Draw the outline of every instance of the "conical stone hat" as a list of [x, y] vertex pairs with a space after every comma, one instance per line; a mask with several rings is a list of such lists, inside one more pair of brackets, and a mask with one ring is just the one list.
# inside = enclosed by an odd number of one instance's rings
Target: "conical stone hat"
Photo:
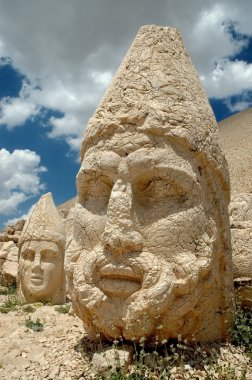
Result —
[[200, 82], [198, 75], [184, 46], [180, 33], [175, 28], [150, 25], [141, 27], [132, 45], [117, 72], [110, 86], [89, 122], [84, 137], [81, 154], [82, 160], [86, 150], [90, 147], [97, 144], [116, 131], [122, 131], [128, 128], [154, 135], [163, 136], [167, 140], [173, 142], [186, 151], [191, 151], [202, 169], [208, 173], [209, 182], [215, 182], [228, 202], [230, 195], [229, 178], [227, 164], [218, 142], [218, 127], [206, 94]]
[[37, 240], [42, 241], [40, 240], [52, 241], [64, 247], [65, 241], [65, 235], [64, 226], [62, 221], [55, 206], [51, 193], [47, 193], [41, 197], [29, 215], [22, 232], [19, 243], [20, 248], [25, 241]]

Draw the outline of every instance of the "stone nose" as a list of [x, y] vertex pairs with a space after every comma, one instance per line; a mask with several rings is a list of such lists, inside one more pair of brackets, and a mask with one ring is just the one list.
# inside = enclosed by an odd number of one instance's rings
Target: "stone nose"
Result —
[[104, 232], [102, 237], [105, 248], [112, 253], [125, 253], [133, 251], [140, 251], [143, 246], [143, 239], [140, 233], [135, 229], [133, 217], [133, 197], [131, 184], [120, 179], [118, 179], [113, 187], [110, 198], [107, 211], [107, 219]]
[[36, 252], [34, 256], [34, 262], [33, 260], [32, 270], [35, 271], [37, 270], [41, 270], [41, 256], [39, 252]]

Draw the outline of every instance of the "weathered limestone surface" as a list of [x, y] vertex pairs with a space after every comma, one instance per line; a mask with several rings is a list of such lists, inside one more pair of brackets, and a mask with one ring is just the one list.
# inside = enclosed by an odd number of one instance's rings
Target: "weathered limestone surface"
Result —
[[[252, 180], [251, 182], [252, 174], [252, 106], [246, 110], [239, 112], [234, 115], [230, 116], [218, 123], [219, 129], [219, 136], [220, 144], [222, 147], [228, 164], [231, 187], [231, 195], [247, 192], [245, 193], [252, 193]], [[63, 214], [65, 218], [69, 212], [70, 208], [74, 206], [76, 198], [72, 198], [57, 207], [58, 211]]]
[[[60, 314], [55, 306], [47, 306], [37, 307], [34, 313], [29, 314], [32, 320], [36, 321], [37, 317], [43, 325], [43, 331], [35, 332], [25, 326], [25, 321], [28, 317], [27, 313], [20, 306], [18, 310], [5, 314], [0, 313], [0, 380], [7, 380], [78, 380], [95, 380], [94, 368], [91, 364], [92, 355], [101, 349], [100, 343], [90, 341], [84, 334], [81, 320], [75, 316], [67, 314]], [[241, 348], [225, 344], [215, 344], [195, 346], [193, 351], [188, 351], [189, 358], [182, 362], [178, 360], [172, 365], [171, 379], [194, 379], [205, 380], [209, 374], [209, 368], [205, 365], [210, 356], [216, 362], [217, 368], [213, 378], [220, 379], [219, 369], [231, 364], [237, 379], [241, 379], [243, 370], [247, 368], [246, 380], [252, 379], [252, 362], [244, 353]], [[157, 361], [150, 356], [144, 358], [150, 365], [157, 365]], [[202, 352], [209, 357], [202, 361]], [[3, 301], [0, 294], [0, 306]], [[107, 347], [104, 343], [104, 353]]]
[[18, 243], [19, 238], [25, 222], [25, 220], [20, 219], [22, 220], [18, 220], [15, 225], [8, 225], [3, 231], [0, 235], [0, 242], [4, 242], [13, 241], [14, 243]]
[[124, 346], [123, 348], [117, 349], [114, 348], [101, 351], [94, 354], [92, 359], [92, 363], [93, 369], [95, 373], [102, 373], [104, 374], [112, 369], [114, 370], [119, 367], [125, 370], [126, 372], [133, 359], [134, 349], [132, 346]]
[[121, 337], [140, 340], [144, 335], [151, 343], [152, 339], [176, 338], [179, 334], [190, 340], [209, 341], [225, 339], [233, 303], [233, 284], [228, 206], [229, 198], [229, 180], [226, 162], [218, 143], [217, 125], [203, 89], [178, 32], [173, 28], [146, 26], [141, 28], [112, 83], [88, 125], [82, 146], [82, 162], [77, 178], [78, 198], [69, 218], [73, 221], [66, 248], [66, 266], [69, 288], [75, 312], [83, 321], [86, 329], [93, 338], [98, 332], [109, 339]]
[[42, 196], [29, 216], [21, 235], [19, 243], [19, 253], [20, 257], [19, 261], [18, 282], [20, 297], [24, 297], [27, 302], [47, 301], [53, 304], [61, 304], [65, 302], [65, 285], [64, 262], [65, 233], [63, 224], [61, 219], [54, 204], [51, 193]]
[[252, 306], [252, 193], [241, 193], [233, 196], [229, 207], [230, 213], [232, 244], [232, 250], [234, 274], [234, 280], [239, 290], [239, 294], [243, 305]]
[[95, 379], [91, 375], [89, 352], [94, 352], [97, 347], [90, 345], [88, 341], [83, 342], [82, 350], [85, 354], [84, 358], [76, 347], [80, 346], [80, 338], [83, 332], [82, 323], [76, 316], [71, 316], [67, 314], [61, 314], [57, 311], [55, 306], [44, 306], [36, 308], [36, 312], [29, 314], [32, 320], [36, 321], [37, 317], [43, 325], [43, 331], [35, 332], [25, 326], [25, 320], [29, 317], [21, 308], [17, 311], [6, 314], [0, 314], [0, 380], [18, 380], [22, 379], [29, 380], [40, 380], [44, 379], [53, 380], [88, 380]]
[[234, 278], [245, 277], [249, 277], [252, 281], [252, 194], [248, 193], [241, 193], [243, 194], [238, 194], [232, 197], [229, 209], [230, 209], [230, 217], [232, 240], [233, 266], [234, 268]]
[[16, 244], [12, 241], [8, 241], [10, 242], [6, 242], [0, 243], [0, 264], [1, 282], [4, 284], [9, 284], [14, 283], [16, 282], [18, 267], [18, 248]]
[[18, 266], [18, 243], [20, 235], [24, 225], [25, 220], [18, 220], [15, 225], [8, 225], [3, 231], [0, 235], [0, 283], [5, 285], [7, 284], [16, 283], [17, 274]]

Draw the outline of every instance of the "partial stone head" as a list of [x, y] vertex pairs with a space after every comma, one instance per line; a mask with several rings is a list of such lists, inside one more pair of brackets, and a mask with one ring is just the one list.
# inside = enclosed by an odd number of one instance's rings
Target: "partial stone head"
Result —
[[248, 224], [252, 224], [252, 193], [238, 193], [240, 194], [233, 195], [229, 206], [230, 218], [231, 228], [239, 228], [239, 225], [244, 224], [245, 227]]
[[65, 242], [65, 233], [63, 223], [54, 204], [51, 192], [42, 196], [29, 215], [22, 232], [19, 243], [19, 266], [18, 279], [20, 295], [25, 298], [26, 302], [30, 303], [39, 301], [48, 302], [55, 304], [60, 304], [65, 302], [65, 283], [64, 264]]
[[173, 28], [146, 26], [141, 28], [133, 44], [118, 71], [109, 89], [89, 122], [82, 145], [82, 162], [77, 178], [78, 200], [71, 214], [73, 226], [67, 242], [66, 267], [73, 306], [90, 334], [100, 333], [110, 339], [121, 337], [139, 340], [144, 337], [150, 341], [154, 336], [159, 339], [176, 338], [180, 333], [184, 338], [206, 341], [223, 339], [227, 334], [227, 319], [232, 308], [233, 294], [229, 223], [228, 218], [229, 180], [226, 162], [218, 143], [216, 122], [203, 89], [178, 32]]
[[248, 306], [252, 307], [252, 193], [241, 193], [233, 196], [229, 206], [231, 227], [232, 249], [234, 280], [235, 285], [238, 289], [238, 293], [240, 298], [238, 301], [241, 301], [243, 306]]

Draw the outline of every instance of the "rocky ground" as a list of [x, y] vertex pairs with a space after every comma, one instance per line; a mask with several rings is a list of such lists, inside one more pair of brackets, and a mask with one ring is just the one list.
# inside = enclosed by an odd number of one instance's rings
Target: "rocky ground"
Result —
[[[5, 313], [0, 313], [0, 379], [7, 380], [31, 380], [50, 379], [54, 380], [94, 379], [94, 374], [91, 362], [94, 353], [100, 350], [100, 344], [89, 341], [84, 332], [81, 321], [71, 313], [63, 314], [58, 311], [56, 306], [36, 305], [34, 312], [28, 313], [25, 306], [18, 306], [16, 310]], [[216, 345], [190, 348], [189, 355], [183, 364], [177, 360], [179, 355], [175, 352], [171, 361], [173, 365], [169, 379], [220, 379], [224, 380], [247, 379], [252, 379], [252, 365], [248, 357], [243, 353], [242, 349], [229, 345]], [[35, 323], [38, 318], [43, 327], [43, 331], [34, 331], [26, 325], [29, 316]], [[211, 357], [215, 357], [208, 370], [212, 373], [211, 377], [207, 377], [207, 373], [204, 367], [209, 362]], [[4, 303], [9, 296], [0, 295], [0, 305]], [[153, 358], [150, 355], [146, 358], [150, 365]], [[246, 375], [241, 376], [246, 368]], [[102, 348], [106, 350], [107, 345]], [[226, 377], [221, 373], [226, 373]]]
[[[37, 307], [35, 312], [29, 314], [21, 309], [4, 314], [0, 314], [0, 379], [12, 380], [17, 379], [28, 380], [37, 379], [62, 379], [66, 380], [75, 379], [90, 379], [90, 359], [96, 347], [86, 339], [83, 330], [81, 321], [77, 317], [66, 314], [62, 314], [55, 310], [55, 306], [43, 306]], [[35, 331], [26, 327], [25, 323], [29, 316], [34, 322], [38, 318], [43, 325], [43, 331]]]

